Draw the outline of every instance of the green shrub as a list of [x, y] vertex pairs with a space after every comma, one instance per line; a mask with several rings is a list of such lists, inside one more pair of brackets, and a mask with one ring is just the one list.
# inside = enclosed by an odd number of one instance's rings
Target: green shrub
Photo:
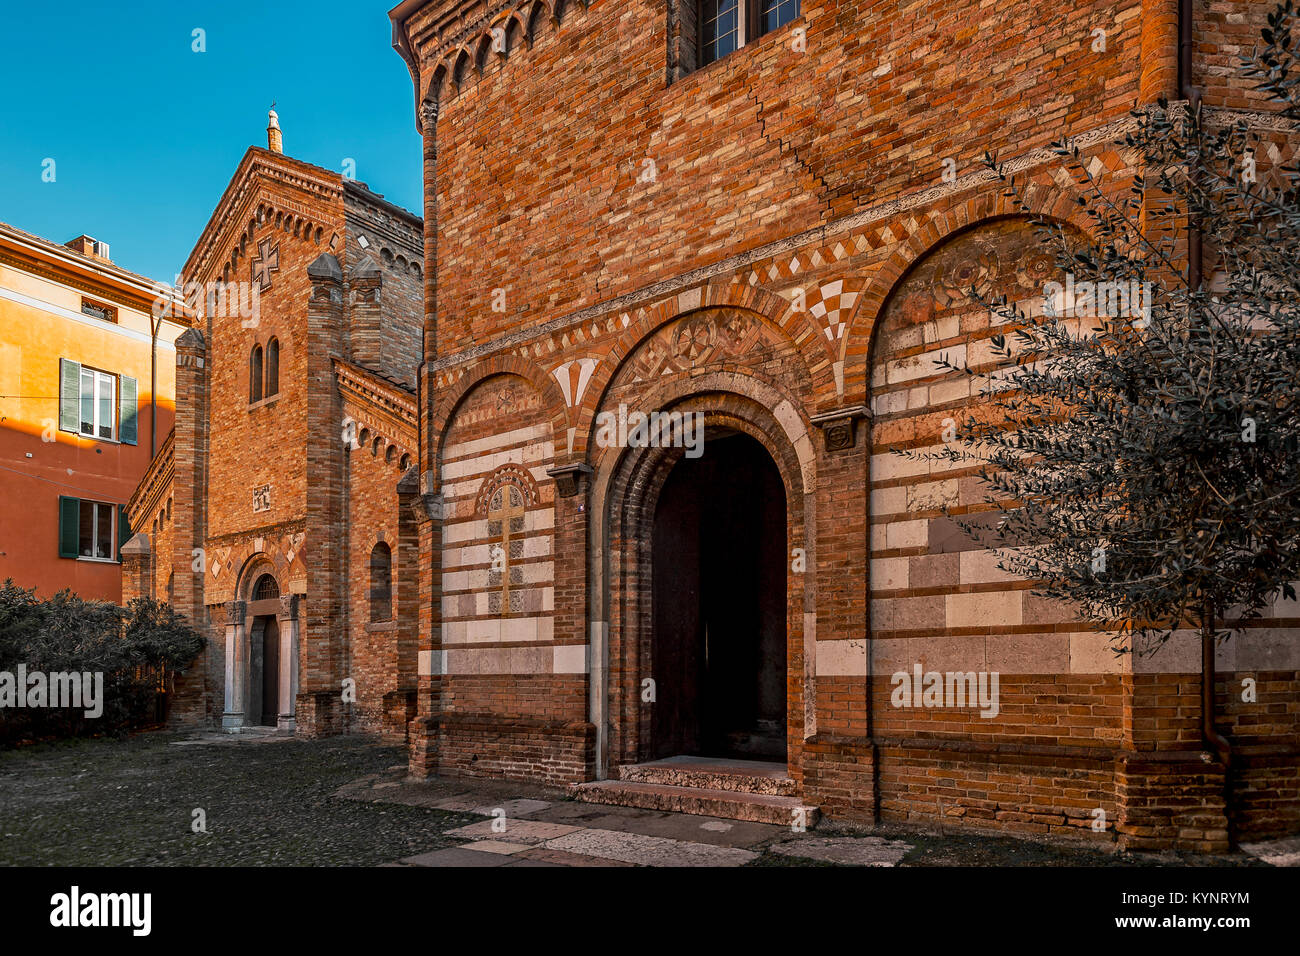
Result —
[[0, 708], [0, 744], [37, 738], [120, 733], [158, 721], [160, 696], [173, 689], [175, 675], [195, 659], [206, 642], [170, 605], [151, 599], [134, 599], [125, 608], [103, 601], [86, 601], [66, 589], [44, 602], [8, 579], [0, 588], [0, 670], [13, 675], [21, 664], [28, 674], [81, 673], [102, 674], [102, 714], [86, 718], [84, 707]]

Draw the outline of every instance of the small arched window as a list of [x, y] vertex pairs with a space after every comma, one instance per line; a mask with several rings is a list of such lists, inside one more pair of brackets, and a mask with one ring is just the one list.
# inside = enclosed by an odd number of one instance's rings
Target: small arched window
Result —
[[262, 389], [263, 361], [263, 351], [261, 345], [255, 345], [250, 356], [249, 398], [250, 404], [261, 400], [263, 393]]
[[169, 576], [166, 587], [167, 599], [167, 604], [174, 604], [175, 596], [175, 575], [173, 571]]
[[391, 550], [385, 542], [378, 542], [373, 549], [370, 558], [370, 622], [388, 621], [392, 619], [392, 581]]
[[280, 347], [277, 338], [271, 338], [266, 347], [265, 366], [265, 383], [264, 394], [267, 398], [278, 394], [278, 378]]
[[251, 600], [256, 601], [279, 597], [280, 591], [278, 584], [273, 576], [269, 574], [264, 574], [255, 582]]

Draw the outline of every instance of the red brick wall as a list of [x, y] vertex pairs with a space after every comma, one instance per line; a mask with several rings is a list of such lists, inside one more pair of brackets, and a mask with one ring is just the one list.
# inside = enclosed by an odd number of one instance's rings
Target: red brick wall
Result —
[[[1135, 105], [1175, 91], [1177, 2], [1138, 0], [1047, 8], [1025, 1], [975, 8], [924, 2], [806, 2], [801, 20], [670, 84], [670, 3], [568, 3], [560, 23], [454, 83], [443, 71], [479, 40], [478, 7], [450, 1], [425, 5], [407, 24], [419, 61], [425, 134], [426, 209], [436, 215], [428, 251], [428, 368], [422, 424], [429, 454], [425, 491], [446, 493], [448, 519], [425, 533], [426, 653], [442, 658], [442, 624], [455, 621], [465, 594], [439, 562], [458, 548], [464, 489], [451, 489], [445, 447], [476, 440], [489, 455], [517, 423], [513, 411], [484, 412], [502, 372], [527, 381], [537, 399], [532, 422], [548, 424], [554, 462], [593, 469], [574, 499], [556, 499], [555, 633], [572, 640], [608, 628], [608, 700], [566, 686], [564, 712], [537, 713], [537, 675], [424, 676], [412, 769], [520, 774], [528, 744], [486, 742], [550, 737], [554, 757], [576, 767], [562, 718], [608, 726], [604, 769], [638, 757], [645, 710], [630, 690], [645, 667], [647, 586], [641, 518], [651, 508], [662, 462], [594, 448], [594, 415], [623, 401], [652, 411], [677, 403], [764, 439], [786, 480], [790, 544], [806, 546], [809, 572], [789, 578], [789, 770], [807, 796], [834, 812], [1147, 845], [1225, 846], [1224, 775], [1200, 760], [1196, 666], [1175, 655], [1148, 667], [1117, 660], [1099, 635], [996, 569], [943, 513], [975, 514], [985, 497], [972, 472], [908, 466], [892, 450], [934, 446], [947, 418], [974, 406], [966, 381], [932, 368], [940, 350], [981, 367], [991, 363], [989, 314], [966, 299], [969, 285], [1039, 303], [1052, 272], [1020, 210], [979, 169], [986, 149], [1016, 162], [1031, 212], [1082, 228], [1072, 181], [1042, 148], [1064, 136], [1081, 136], [1086, 162], [1120, 192], [1132, 171], [1115, 145]], [[997, 718], [966, 709], [894, 708], [889, 677], [918, 663], [928, 670], [997, 671], [1001, 684]], [[1295, 752], [1286, 723], [1264, 735], [1293, 751], [1258, 756], [1238, 784], [1256, 821], [1291, 812], [1291, 770]], [[1206, 26], [1197, 45], [1209, 102], [1230, 97], [1210, 67], [1234, 55], [1236, 9], [1199, 3]], [[721, 316], [761, 330], [732, 348]], [[806, 29], [807, 53], [795, 52], [796, 29]]]
[[[545, 27], [533, 45], [442, 96], [438, 133], [439, 161], [438, 230], [440, 299], [458, 306], [441, 313], [439, 339], [445, 348], [462, 348], [488, 335], [601, 301], [862, 209], [884, 197], [936, 185], [950, 156], [968, 173], [985, 150], [1022, 152], [1045, 145], [1068, 129], [1093, 127], [1124, 114], [1136, 101], [1139, 43], [1136, 0], [1047, 7], [1025, 0], [984, 8], [939, 2], [810, 2], [802, 19], [665, 88], [667, 3], [637, 0], [572, 8], [557, 32]], [[1090, 51], [1093, 28], [1110, 30], [1106, 54]], [[791, 50], [793, 26], [806, 28], [808, 54]], [[507, 311], [491, 312], [491, 290], [507, 289]], [[637, 183], [645, 159], [655, 160], [657, 182]], [[531, 262], [527, 275], [500, 266], [522, 256]], [[557, 237], [564, 237], [566, 256], [547, 255]], [[438, 64], [425, 62], [426, 86]]]

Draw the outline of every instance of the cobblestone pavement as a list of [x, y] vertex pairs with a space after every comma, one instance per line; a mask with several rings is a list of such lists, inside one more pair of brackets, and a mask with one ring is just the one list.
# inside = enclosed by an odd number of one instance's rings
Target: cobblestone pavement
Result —
[[[806, 834], [785, 827], [673, 813], [572, 802], [560, 791], [490, 780], [443, 779], [415, 782], [406, 779], [403, 751], [354, 737], [310, 741], [268, 734], [222, 735], [149, 734], [122, 741], [81, 741], [0, 753], [0, 865], [125, 865], [578, 866], [836, 866], [1017, 865], [1154, 866], [1174, 864], [1235, 865], [1295, 865], [1294, 847], [1268, 845], [1222, 857], [1117, 854], [1093, 847], [1047, 845], [1005, 838], [931, 833], [894, 827], [866, 829], [826, 821]], [[195, 832], [196, 819], [203, 820], [207, 832]]]

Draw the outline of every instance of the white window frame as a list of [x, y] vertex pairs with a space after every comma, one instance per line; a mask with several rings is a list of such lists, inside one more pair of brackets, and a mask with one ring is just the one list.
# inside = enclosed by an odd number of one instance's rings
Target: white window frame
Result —
[[[80, 373], [78, 433], [84, 437], [100, 440], [116, 441], [118, 433], [118, 376], [82, 364]], [[109, 414], [110, 420], [106, 423], [101, 420], [101, 400], [99, 394], [101, 384], [106, 384], [110, 390]], [[90, 380], [91, 419], [89, 432], [85, 429], [86, 423], [83, 413], [87, 396], [86, 388], [88, 375]], [[108, 436], [101, 434], [100, 429], [106, 424], [109, 430]]]
[[[116, 563], [116, 550], [118, 511], [118, 505], [80, 498], [78, 512], [78, 560], [106, 563]], [[107, 509], [110, 515], [108, 549], [109, 557], [100, 557], [96, 553], [99, 549], [99, 515], [101, 509]], [[81, 554], [81, 515], [86, 505], [90, 505], [90, 541], [91, 555]]]

